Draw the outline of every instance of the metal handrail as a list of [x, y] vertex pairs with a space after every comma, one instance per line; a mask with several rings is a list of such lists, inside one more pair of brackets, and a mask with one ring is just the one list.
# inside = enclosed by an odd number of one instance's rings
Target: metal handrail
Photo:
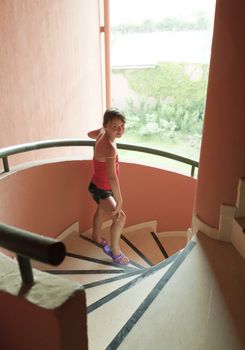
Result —
[[[57, 265], [63, 261], [66, 253], [64, 244], [61, 242], [51, 238], [43, 236], [4, 224], [0, 224], [0, 246], [16, 253], [22, 279], [24, 284], [33, 284], [33, 277], [30, 259], [34, 259], [46, 263], [53, 265]], [[7, 147], [0, 149], [0, 157], [3, 162], [4, 172], [9, 172], [8, 156], [29, 151], [53, 147], [76, 146], [94, 146], [95, 142], [96, 141], [76, 139], [65, 139], [61, 140], [54, 140], [40, 141]], [[139, 152], [160, 156], [191, 165], [191, 175], [193, 178], [195, 170], [198, 166], [198, 162], [190, 159], [167, 152], [157, 149], [136, 145], [120, 143], [116, 143], [119, 149], [129, 150]]]
[[[41, 149], [54, 147], [75, 146], [94, 146], [95, 142], [90, 140], [72, 139], [64, 139], [62, 140], [51, 140], [28, 143], [20, 145], [16, 145], [0, 149], [0, 158], [2, 159], [3, 163], [4, 172], [8, 172], [9, 170], [8, 156], [29, 151]], [[143, 146], [135, 145], [131, 144], [117, 143], [117, 147], [120, 149], [146, 153], [154, 155], [160, 156], [174, 160], [191, 166], [191, 176], [193, 177], [195, 173], [195, 168], [198, 168], [199, 164], [197, 161], [171, 153], [157, 149]]]
[[47, 237], [5, 224], [0, 224], [0, 246], [15, 253], [16, 253], [22, 280], [24, 284], [33, 284], [34, 280], [31, 266], [30, 259], [33, 259], [45, 263], [52, 265], [58, 265], [64, 260], [66, 253], [66, 249], [64, 243], [53, 238]]

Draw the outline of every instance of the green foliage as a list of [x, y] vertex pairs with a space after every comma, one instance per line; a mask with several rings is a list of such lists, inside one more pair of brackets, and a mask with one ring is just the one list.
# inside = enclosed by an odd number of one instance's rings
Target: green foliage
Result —
[[125, 111], [127, 116], [127, 130], [132, 133], [137, 133], [142, 136], [153, 135], [157, 136], [161, 139], [176, 139], [181, 134], [192, 135], [192, 139], [193, 145], [200, 138], [203, 122], [204, 107], [208, 69], [207, 65], [195, 64], [165, 63], [160, 64], [152, 69], [143, 69], [131, 71], [125, 71], [124, 73], [131, 87], [141, 97], [136, 101], [130, 98], [127, 103], [127, 107]]
[[210, 29], [211, 24], [208, 17], [205, 13], [201, 13], [192, 20], [185, 20], [178, 18], [166, 18], [158, 22], [154, 21], [151, 19], [146, 19], [140, 23], [127, 23], [116, 25], [112, 27], [112, 32], [113, 34], [144, 33], [158, 32], [171, 31], [195, 31], [206, 30]]
[[132, 99], [128, 99], [128, 106], [126, 111], [127, 119], [127, 130], [130, 132], [136, 133], [141, 136], [157, 135], [161, 138], [163, 137], [172, 138], [174, 134], [176, 127], [175, 123], [171, 119], [171, 108], [168, 109], [168, 119], [164, 117], [164, 108], [167, 115], [167, 110], [157, 102], [148, 102], [145, 97], [141, 97], [137, 106]]
[[169, 99], [174, 99], [177, 104], [182, 103], [186, 100], [191, 98], [196, 101], [203, 97], [204, 90], [206, 89], [207, 73], [207, 65], [196, 64], [172, 63], [164, 62], [152, 69], [141, 69], [127, 72], [127, 78], [132, 88], [141, 95], [146, 96], [150, 96], [166, 100]]

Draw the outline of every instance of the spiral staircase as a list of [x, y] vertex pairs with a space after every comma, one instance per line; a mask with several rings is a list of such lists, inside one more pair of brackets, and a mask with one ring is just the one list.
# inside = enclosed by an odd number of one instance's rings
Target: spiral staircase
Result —
[[[170, 238], [168, 233], [156, 235], [156, 222], [149, 222], [125, 228], [121, 239], [121, 249], [130, 259], [130, 263], [126, 266], [113, 263], [112, 259], [104, 253], [101, 245], [91, 240], [91, 230], [81, 233], [75, 231], [68, 234], [63, 240], [66, 246], [67, 254], [65, 261], [55, 268], [41, 263], [33, 262], [33, 267], [70, 279], [83, 285], [86, 291], [89, 349], [115, 349], [123, 345], [123, 341], [128, 335], [169, 280], [179, 267], [196, 243], [192, 242], [184, 249], [186, 241], [185, 233], [177, 232], [178, 238]], [[108, 239], [110, 222], [106, 222], [103, 229], [102, 236]]]
[[[116, 264], [104, 253], [101, 245], [91, 240], [91, 230], [81, 233], [76, 230], [62, 236], [67, 249], [67, 256], [63, 263], [55, 268], [44, 264], [33, 262], [33, 266], [48, 272], [80, 283], [86, 290], [88, 336], [89, 350], [120, 349], [181, 349], [200, 349], [205, 350], [216, 349], [239, 350], [243, 348], [237, 336], [237, 331], [232, 324], [232, 319], [222, 298], [217, 304], [217, 300], [222, 293], [226, 295], [226, 291], [221, 293], [217, 282], [221, 278], [222, 283], [235, 282], [236, 274], [229, 267], [225, 278], [220, 262], [222, 258], [227, 270], [230, 260], [237, 268], [237, 273], [244, 268], [243, 261], [230, 244], [217, 242], [200, 233], [187, 242], [186, 232], [156, 233], [156, 222], [153, 221], [125, 228], [121, 240], [121, 249], [130, 259], [129, 265], [123, 266]], [[108, 238], [109, 221], [104, 227], [102, 235]], [[230, 287], [230, 291], [226, 297], [235, 296], [235, 287]]]

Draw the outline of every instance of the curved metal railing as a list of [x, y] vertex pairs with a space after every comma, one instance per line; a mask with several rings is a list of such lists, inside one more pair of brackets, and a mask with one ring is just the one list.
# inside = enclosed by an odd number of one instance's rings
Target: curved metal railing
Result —
[[[8, 157], [12, 155], [40, 149], [56, 147], [73, 146], [94, 146], [95, 141], [76, 139], [65, 139], [63, 140], [55, 140], [41, 141], [35, 142], [19, 145], [12, 146], [0, 149], [0, 157], [3, 162], [4, 171], [7, 172], [10, 170], [9, 167]], [[191, 159], [187, 158], [174, 154], [168, 152], [153, 148], [136, 145], [131, 144], [117, 143], [117, 147], [120, 149], [133, 151], [146, 153], [163, 157], [177, 161], [191, 166], [191, 176], [193, 177], [195, 174], [195, 168], [198, 168], [198, 162]]]
[[[57, 265], [62, 262], [66, 254], [65, 247], [63, 243], [48, 237], [43, 236], [4, 224], [0, 224], [0, 246], [1, 246], [16, 253], [22, 279], [24, 284], [33, 284], [33, 277], [30, 259], [33, 259], [53, 265]], [[46, 148], [70, 146], [94, 146], [95, 141], [76, 139], [66, 139], [64, 140], [56, 140], [40, 141], [7, 147], [0, 149], [0, 158], [2, 159], [3, 163], [4, 172], [10, 172], [8, 157], [15, 154]], [[198, 162], [190, 159], [157, 149], [137, 145], [117, 143], [118, 148], [120, 149], [146, 153], [171, 159], [191, 166], [191, 176], [193, 177], [195, 172], [195, 168], [198, 168]]]

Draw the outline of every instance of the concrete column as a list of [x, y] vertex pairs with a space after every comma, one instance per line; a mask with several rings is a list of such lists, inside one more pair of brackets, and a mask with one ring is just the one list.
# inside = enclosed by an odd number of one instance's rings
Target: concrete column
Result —
[[204, 127], [201, 150], [197, 189], [195, 205], [195, 214], [205, 223], [214, 228], [218, 228], [221, 205], [224, 204], [235, 206], [239, 179], [245, 176], [245, 67], [245, 31], [244, 20], [245, 4], [244, 0], [217, 0], [211, 58]]

